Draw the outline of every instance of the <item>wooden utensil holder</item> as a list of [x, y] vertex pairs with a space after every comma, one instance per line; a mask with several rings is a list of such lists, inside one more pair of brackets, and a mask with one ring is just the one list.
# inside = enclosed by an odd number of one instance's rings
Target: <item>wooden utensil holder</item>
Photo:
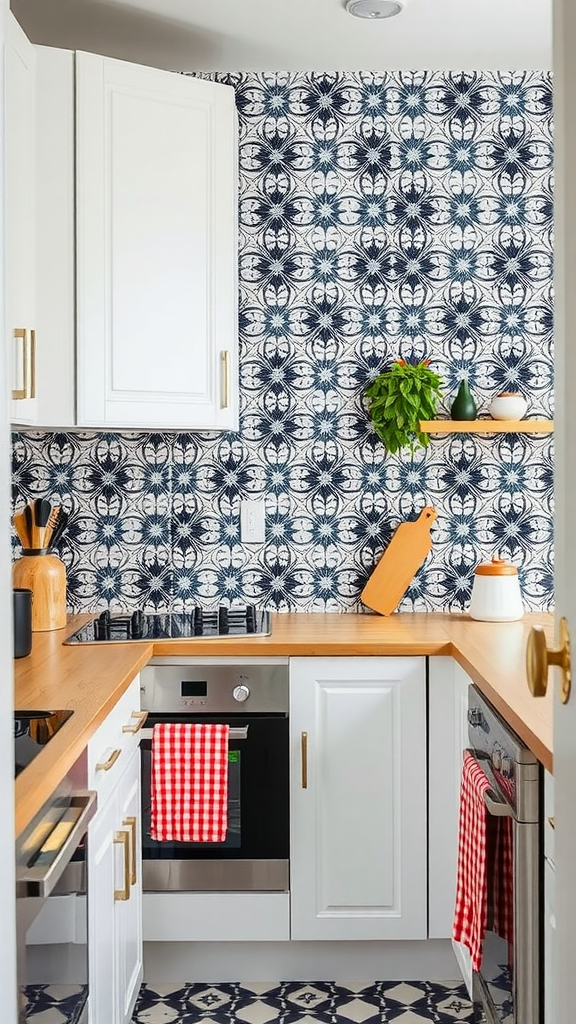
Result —
[[33, 595], [32, 606], [32, 631], [45, 631], [63, 628], [66, 624], [66, 568], [57, 555], [49, 553], [47, 549], [30, 552], [22, 551], [22, 557], [13, 563], [13, 587], [30, 589]]

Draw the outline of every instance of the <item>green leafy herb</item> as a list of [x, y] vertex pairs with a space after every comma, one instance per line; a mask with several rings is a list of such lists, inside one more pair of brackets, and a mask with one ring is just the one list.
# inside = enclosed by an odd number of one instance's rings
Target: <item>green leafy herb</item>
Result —
[[429, 360], [425, 359], [417, 364], [410, 364], [398, 359], [390, 369], [377, 376], [365, 389], [364, 394], [368, 402], [368, 411], [376, 432], [390, 452], [394, 453], [404, 447], [409, 447], [412, 452], [418, 447], [426, 447], [429, 443], [429, 435], [420, 431], [420, 421], [433, 419], [436, 415], [438, 402], [441, 396], [442, 378], [429, 368]]

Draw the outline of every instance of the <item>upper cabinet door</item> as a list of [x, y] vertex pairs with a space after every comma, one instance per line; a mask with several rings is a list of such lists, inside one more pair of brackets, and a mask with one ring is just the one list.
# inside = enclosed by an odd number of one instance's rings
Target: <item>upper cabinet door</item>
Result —
[[6, 336], [8, 345], [12, 401], [11, 418], [15, 423], [34, 424], [37, 420], [35, 349], [35, 62], [35, 50], [13, 16], [8, 13], [5, 58], [6, 91], [5, 157], [6, 305]]
[[238, 425], [237, 351], [238, 347], [237, 285], [237, 127], [233, 88], [86, 53], [76, 54], [77, 145], [77, 308], [78, 426], [236, 430]]

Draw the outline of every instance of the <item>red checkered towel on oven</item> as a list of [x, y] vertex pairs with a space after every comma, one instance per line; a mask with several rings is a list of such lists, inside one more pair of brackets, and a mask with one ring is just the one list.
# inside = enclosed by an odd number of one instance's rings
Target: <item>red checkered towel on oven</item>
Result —
[[463, 765], [460, 798], [459, 843], [456, 901], [453, 934], [455, 940], [464, 944], [470, 951], [473, 969], [479, 971], [482, 961], [482, 948], [487, 919], [487, 865], [486, 810], [483, 797], [485, 791], [490, 789], [490, 782], [471, 754], [466, 752]]
[[161, 723], [154, 726], [152, 736], [151, 805], [151, 838], [160, 841], [204, 842], [223, 842], [226, 837], [227, 827], [228, 755], [229, 726], [220, 724]]

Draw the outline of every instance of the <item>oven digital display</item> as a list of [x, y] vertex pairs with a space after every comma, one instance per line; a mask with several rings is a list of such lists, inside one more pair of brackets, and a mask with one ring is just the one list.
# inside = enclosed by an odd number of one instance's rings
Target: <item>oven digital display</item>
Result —
[[207, 697], [207, 680], [181, 680], [181, 697]]

